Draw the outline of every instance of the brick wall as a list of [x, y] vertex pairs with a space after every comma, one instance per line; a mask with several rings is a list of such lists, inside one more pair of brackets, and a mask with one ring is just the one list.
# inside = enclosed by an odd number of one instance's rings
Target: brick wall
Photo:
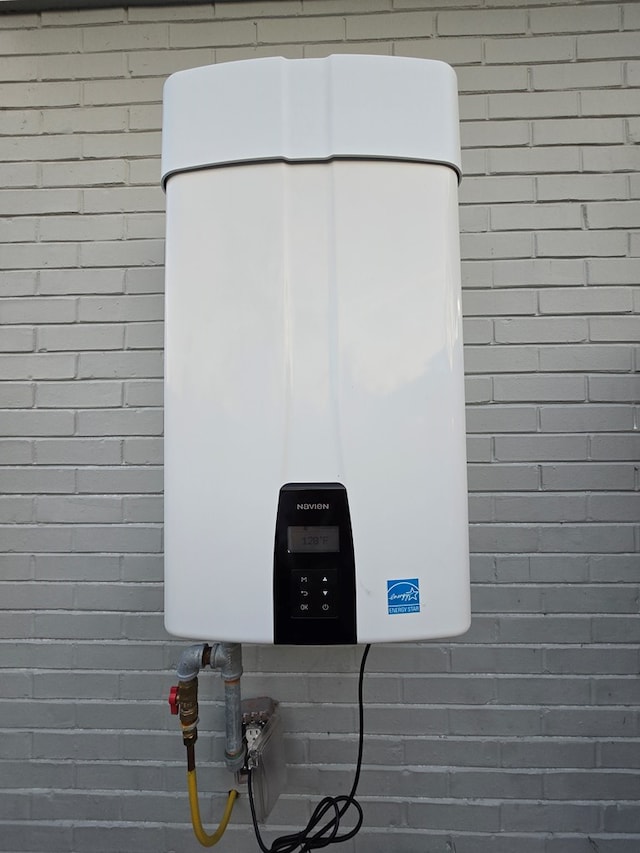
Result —
[[[361, 787], [366, 827], [346, 850], [394, 853], [631, 853], [640, 843], [638, 703], [638, 398], [640, 164], [640, 4], [559, 0], [284, 0], [206, 5], [10, 14], [0, 17], [0, 217], [1, 251], [0, 588], [0, 850], [16, 853], [133, 853], [199, 849], [188, 825], [182, 742], [165, 702], [179, 648], [162, 629], [162, 382], [163, 196], [158, 186], [162, 82], [174, 70], [201, 64], [275, 54], [301, 58], [346, 50], [447, 59], [458, 72], [465, 174], [461, 190], [474, 621], [470, 634], [452, 643], [374, 647], [365, 688], [367, 738]], [[270, 821], [280, 832], [303, 823], [321, 795], [349, 790], [356, 750], [356, 678], [359, 650], [245, 648], [245, 694], [269, 693], [283, 702], [289, 785]], [[222, 765], [220, 685], [212, 674], [201, 679], [203, 731], [198, 745], [204, 818], [218, 818], [229, 779]], [[242, 800], [220, 850], [256, 850]]]

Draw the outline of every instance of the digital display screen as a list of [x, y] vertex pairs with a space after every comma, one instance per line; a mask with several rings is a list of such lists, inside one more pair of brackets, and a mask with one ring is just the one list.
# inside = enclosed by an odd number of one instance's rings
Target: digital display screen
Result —
[[287, 531], [287, 548], [290, 553], [335, 553], [340, 551], [339, 538], [339, 526], [288, 526]]

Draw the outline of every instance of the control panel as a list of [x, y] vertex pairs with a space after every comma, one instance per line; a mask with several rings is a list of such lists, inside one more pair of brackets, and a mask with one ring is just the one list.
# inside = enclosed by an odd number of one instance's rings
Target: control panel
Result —
[[356, 642], [355, 566], [352, 535], [346, 488], [340, 484], [290, 484], [281, 487], [276, 523], [274, 557], [274, 640], [280, 644], [350, 644]]

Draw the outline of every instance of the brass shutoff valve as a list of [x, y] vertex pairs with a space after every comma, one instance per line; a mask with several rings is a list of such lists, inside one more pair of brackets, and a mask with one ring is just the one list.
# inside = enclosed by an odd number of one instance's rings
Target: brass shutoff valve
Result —
[[179, 684], [171, 687], [168, 699], [171, 715], [179, 715], [185, 747], [194, 744], [197, 739], [198, 707], [198, 679], [194, 678], [188, 681], [180, 681]]

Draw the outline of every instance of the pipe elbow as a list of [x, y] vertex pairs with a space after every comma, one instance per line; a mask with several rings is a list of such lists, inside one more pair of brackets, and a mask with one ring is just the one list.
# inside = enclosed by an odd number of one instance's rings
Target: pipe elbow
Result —
[[179, 681], [187, 682], [196, 678], [203, 664], [203, 660], [206, 648], [206, 644], [194, 644], [183, 650], [178, 663], [176, 671]]
[[211, 658], [211, 667], [220, 670], [221, 675], [225, 682], [230, 681], [234, 681], [240, 678], [243, 672], [242, 661], [242, 649], [241, 644], [235, 643], [217, 643], [214, 649]]

